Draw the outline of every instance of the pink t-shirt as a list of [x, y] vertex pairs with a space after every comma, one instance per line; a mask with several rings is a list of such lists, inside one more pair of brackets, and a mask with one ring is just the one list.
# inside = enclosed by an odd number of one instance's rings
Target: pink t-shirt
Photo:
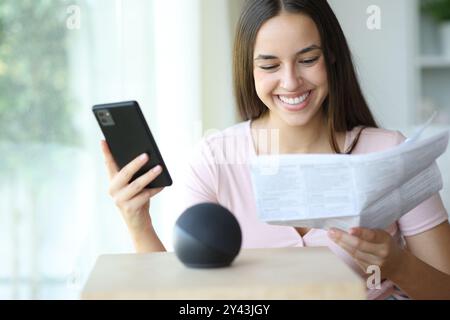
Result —
[[[186, 182], [185, 195], [185, 208], [203, 202], [211, 202], [218, 203], [227, 208], [235, 215], [241, 227], [243, 239], [242, 248], [308, 247], [326, 246], [336, 254], [356, 272], [364, 278], [368, 277], [354, 261], [350, 255], [329, 239], [325, 230], [317, 229], [312, 229], [302, 237], [293, 227], [270, 225], [259, 220], [257, 213], [250, 173], [251, 158], [256, 155], [251, 132], [251, 124], [249, 120], [202, 139], [190, 164]], [[448, 215], [438, 193], [401, 218], [386, 230], [403, 246], [402, 237], [415, 235], [428, 230], [448, 220]], [[363, 131], [353, 154], [361, 154], [386, 150], [401, 143], [405, 138], [401, 133], [382, 129], [368, 128]], [[382, 281], [381, 289], [367, 289], [367, 299], [384, 299], [392, 295], [397, 298], [401, 298], [405, 295], [389, 280]], [[359, 130], [355, 129], [346, 135], [345, 150], [349, 146]]]

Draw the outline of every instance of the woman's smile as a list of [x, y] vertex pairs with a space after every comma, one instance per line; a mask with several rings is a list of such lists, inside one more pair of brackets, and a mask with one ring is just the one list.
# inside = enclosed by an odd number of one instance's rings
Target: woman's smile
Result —
[[275, 95], [276, 104], [283, 108], [284, 109], [289, 112], [297, 112], [306, 109], [310, 102], [313, 91], [314, 90], [310, 90], [306, 92], [301, 94], [292, 95]]

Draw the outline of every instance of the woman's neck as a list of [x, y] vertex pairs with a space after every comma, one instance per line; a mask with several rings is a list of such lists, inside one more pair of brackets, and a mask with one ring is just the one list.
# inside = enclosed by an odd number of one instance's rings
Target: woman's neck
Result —
[[[307, 153], [334, 153], [329, 141], [325, 119], [320, 112], [304, 126], [291, 126], [287, 124], [282, 120], [269, 113], [253, 122], [253, 129], [256, 129], [253, 135], [258, 154], [284, 154]], [[338, 135], [338, 142], [342, 148], [345, 141], [345, 135]]]

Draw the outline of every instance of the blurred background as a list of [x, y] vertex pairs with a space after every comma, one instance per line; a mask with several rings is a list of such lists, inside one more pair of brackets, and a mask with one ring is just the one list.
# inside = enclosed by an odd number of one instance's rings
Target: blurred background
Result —
[[[133, 247], [119, 213], [107, 193], [108, 183], [99, 143], [102, 136], [91, 110], [93, 104], [129, 100], [138, 100], [176, 183], [152, 201], [152, 216], [158, 233], [168, 248], [172, 248], [172, 226], [180, 211], [178, 181], [182, 180], [186, 157], [200, 138], [212, 130], [220, 130], [238, 122], [232, 91], [231, 68], [231, 52], [234, 30], [243, 0], [39, 0], [1, 0], [0, 5], [0, 299], [76, 299], [99, 253], [132, 253]], [[429, 132], [450, 128], [450, 0], [439, 0], [437, 5], [418, 0], [330, 0], [331, 4], [340, 21], [349, 41], [364, 91], [374, 113], [382, 126], [409, 134], [435, 111], [439, 112]], [[447, 208], [450, 208], [450, 157], [448, 152], [438, 161], [444, 177], [444, 188], [441, 193]], [[369, 23], [376, 15], [382, 20]]]

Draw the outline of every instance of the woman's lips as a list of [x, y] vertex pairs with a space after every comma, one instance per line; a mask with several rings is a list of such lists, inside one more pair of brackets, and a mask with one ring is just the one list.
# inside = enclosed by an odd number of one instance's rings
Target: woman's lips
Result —
[[308, 97], [302, 102], [297, 104], [290, 104], [285, 102], [281, 100], [279, 95], [276, 96], [276, 98], [281, 106], [285, 109], [290, 112], [296, 112], [300, 111], [304, 109], [308, 106], [310, 100], [313, 92], [313, 90], [312, 89], [309, 93]]

